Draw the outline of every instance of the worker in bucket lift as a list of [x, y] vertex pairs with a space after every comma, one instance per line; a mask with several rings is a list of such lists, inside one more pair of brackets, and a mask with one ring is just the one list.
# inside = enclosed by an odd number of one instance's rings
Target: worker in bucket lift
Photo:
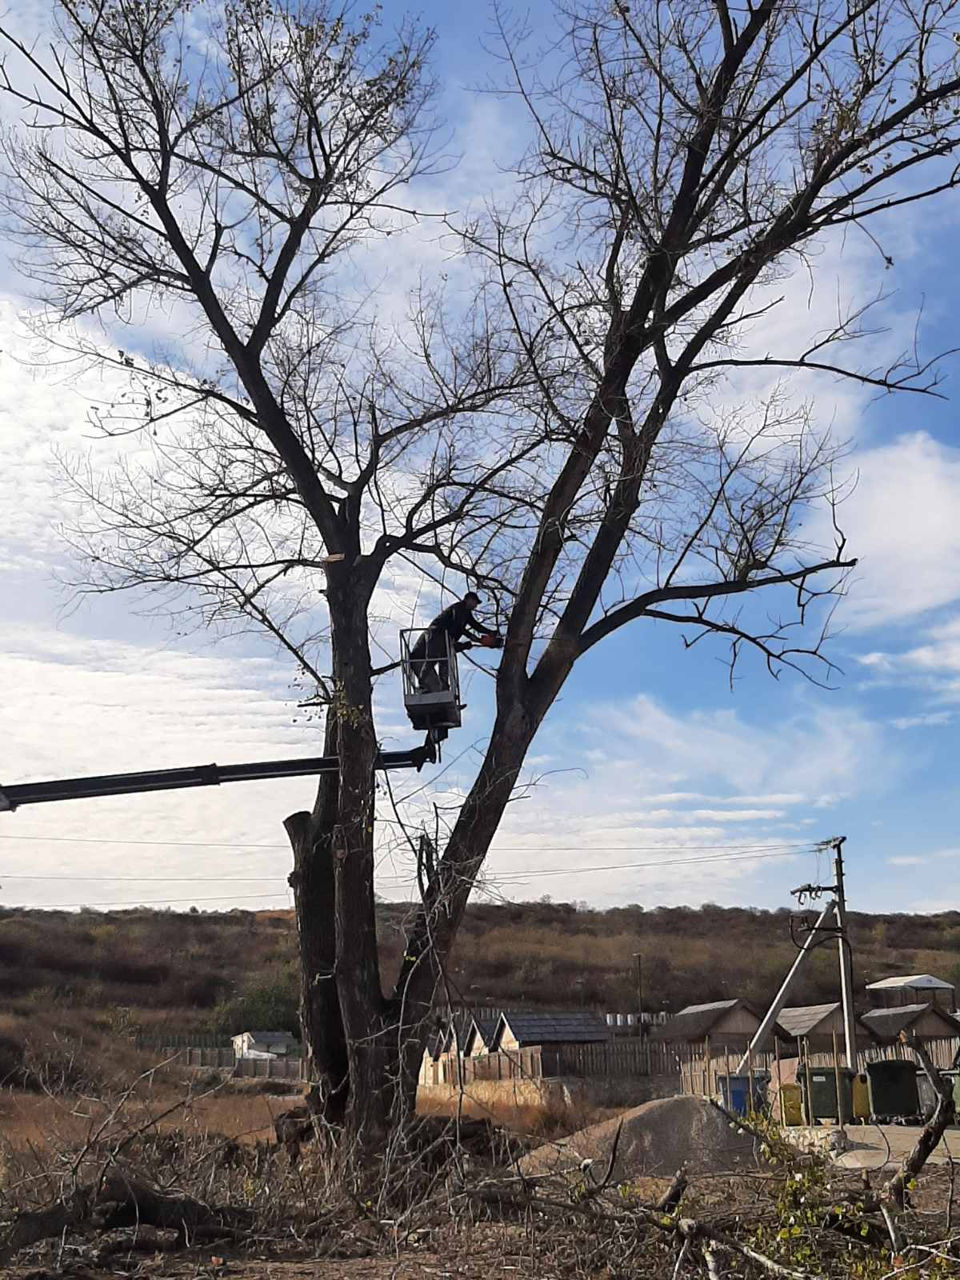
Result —
[[487, 627], [475, 618], [474, 613], [481, 603], [481, 597], [471, 589], [462, 599], [447, 607], [431, 622], [410, 651], [421, 692], [438, 692], [449, 687], [449, 674], [446, 661], [448, 635], [455, 652], [463, 652], [475, 641], [487, 648], [503, 648], [503, 639], [499, 633]]

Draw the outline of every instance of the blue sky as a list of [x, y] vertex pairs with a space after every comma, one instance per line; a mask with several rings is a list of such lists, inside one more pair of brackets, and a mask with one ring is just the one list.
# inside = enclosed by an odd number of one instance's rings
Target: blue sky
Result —
[[[838, 616], [830, 655], [842, 669], [835, 691], [823, 691], [786, 672], [778, 683], [747, 661], [731, 690], [718, 644], [685, 651], [677, 630], [649, 623], [622, 631], [583, 659], [536, 743], [529, 773], [543, 777], [512, 809], [489, 862], [486, 891], [509, 897], [551, 896], [595, 902], [786, 904], [790, 887], [815, 873], [814, 841], [846, 834], [849, 902], [858, 909], [920, 911], [960, 907], [956, 764], [960, 751], [960, 438], [957, 431], [958, 357], [944, 362], [946, 401], [904, 397], [879, 400], [826, 381], [815, 388], [815, 414], [849, 441], [849, 470], [860, 478], [842, 517], [860, 566]], [[289, 666], [256, 636], [178, 635], [169, 620], [126, 598], [97, 598], [77, 606], [56, 580], [70, 570], [69, 554], [55, 528], [67, 513], [52, 464], [54, 449], [87, 447], [86, 412], [106, 388], [94, 371], [82, 378], [31, 365], [21, 320], [28, 307], [17, 272], [7, 263], [0, 274], [0, 635], [0, 783], [89, 772], [313, 753], [317, 727], [297, 711]], [[31, 808], [0, 818], [0, 902], [39, 905], [156, 902], [265, 906], [286, 904], [288, 859], [280, 819], [311, 801], [309, 780]], [[878, 353], [908, 345], [922, 305], [921, 342], [930, 351], [959, 345], [956, 197], [912, 210], [886, 230], [896, 264], [888, 273], [865, 243], [824, 246], [811, 296], [806, 279], [789, 283], [786, 323], [817, 325], [842, 293], [861, 300], [888, 291]], [[512, 105], [472, 91], [497, 71], [482, 46], [493, 26], [486, 7], [432, 5], [419, 10], [438, 30], [434, 67], [443, 87], [439, 105], [462, 164], [437, 182], [450, 207], [505, 182], [499, 161], [516, 153], [523, 138]], [[466, 725], [451, 740], [443, 774], [395, 780], [400, 791], [425, 787], [419, 798], [456, 804], [489, 716], [489, 682], [468, 673]], [[395, 898], [409, 894], [410, 868], [402, 853], [385, 847], [380, 892]], [[383, 737], [392, 747], [407, 741], [394, 689], [383, 687]], [[531, 25], [547, 33], [544, 2], [529, 8]], [[45, 10], [38, 4], [18, 21], [41, 24]], [[413, 621], [399, 592], [396, 625]], [[435, 601], [426, 597], [416, 617], [424, 621]], [[386, 4], [387, 21], [402, 9]]]

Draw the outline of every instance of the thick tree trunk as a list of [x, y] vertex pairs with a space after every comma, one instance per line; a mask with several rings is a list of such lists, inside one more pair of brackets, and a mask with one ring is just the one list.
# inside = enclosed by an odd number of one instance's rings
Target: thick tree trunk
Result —
[[378, 747], [373, 724], [371, 663], [369, 654], [367, 608], [369, 594], [355, 569], [338, 568], [328, 574], [328, 600], [333, 628], [333, 670], [337, 700], [337, 752], [340, 760], [336, 826], [333, 841], [337, 953], [336, 982], [345, 1036], [350, 1084], [346, 1116], [348, 1135], [364, 1149], [380, 1145], [388, 1132], [392, 1098], [391, 1078], [395, 1079], [379, 971], [374, 886], [375, 761]]
[[[528, 750], [541, 719], [529, 711], [524, 701], [504, 698], [501, 702], [484, 763], [462, 808], [407, 941], [393, 1003], [404, 1002], [411, 1012], [409, 1021], [424, 1024], [442, 979], [442, 970], [451, 949], [477, 875], [508, 804]], [[405, 1078], [400, 1091], [409, 1096], [411, 1088], [410, 1071], [415, 1072], [420, 1062], [415, 1045], [423, 1041], [414, 1036], [414, 1050], [404, 1055], [402, 1062]]]
[[[307, 1051], [309, 1078], [316, 1083], [310, 1103], [322, 1119], [339, 1125], [344, 1118], [349, 1090], [347, 1051], [335, 973], [336, 951], [335, 889], [333, 835], [336, 826], [338, 782], [336, 773], [321, 775], [313, 813], [299, 812], [290, 816], [284, 824], [293, 848], [294, 869], [289, 878], [293, 890], [299, 946], [302, 1033]], [[331, 707], [326, 718], [324, 754], [336, 753], [338, 738], [335, 711]]]

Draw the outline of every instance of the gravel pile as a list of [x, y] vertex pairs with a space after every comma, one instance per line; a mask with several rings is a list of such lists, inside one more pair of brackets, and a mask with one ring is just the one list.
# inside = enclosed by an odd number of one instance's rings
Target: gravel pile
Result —
[[683, 1164], [689, 1175], [732, 1172], [757, 1166], [754, 1138], [731, 1126], [726, 1116], [711, 1101], [691, 1096], [678, 1096], [651, 1101], [622, 1113], [619, 1117], [588, 1127], [564, 1139], [537, 1148], [520, 1162], [524, 1173], [535, 1174], [573, 1170], [590, 1160], [596, 1177], [605, 1175], [618, 1126], [622, 1126], [613, 1177], [616, 1182], [641, 1177], [670, 1177]]

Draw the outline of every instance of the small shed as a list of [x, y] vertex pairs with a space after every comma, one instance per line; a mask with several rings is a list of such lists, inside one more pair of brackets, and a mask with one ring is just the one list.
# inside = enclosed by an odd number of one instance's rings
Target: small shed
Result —
[[778, 1016], [778, 1025], [784, 1036], [794, 1040], [805, 1040], [812, 1050], [823, 1051], [832, 1049], [834, 1033], [841, 1051], [845, 1046], [845, 1033], [842, 1003], [836, 1001], [824, 1004], [783, 1008]]
[[868, 984], [866, 989], [874, 1007], [887, 1008], [916, 1005], [920, 1003], [931, 1003], [949, 1013], [955, 1009], [955, 989], [952, 984], [931, 974], [917, 974], [902, 976], [893, 976]]
[[534, 1046], [551, 1047], [569, 1044], [605, 1043], [611, 1039], [610, 1030], [600, 1014], [585, 1010], [549, 1011], [501, 1013], [490, 1044], [490, 1052], [511, 1051]]
[[236, 1058], [251, 1057], [294, 1057], [300, 1054], [300, 1043], [292, 1033], [285, 1031], [246, 1031], [232, 1037], [232, 1044]]
[[861, 1022], [879, 1044], [889, 1044], [897, 1042], [902, 1031], [910, 1030], [922, 1040], [942, 1039], [960, 1036], [960, 1020], [930, 1002], [889, 1008], [872, 1009], [862, 1015]]
[[658, 1034], [658, 1038], [673, 1042], [693, 1044], [704, 1042], [708, 1037], [718, 1046], [741, 1049], [746, 1047], [760, 1026], [760, 1017], [748, 1003], [740, 999], [726, 1000], [687, 1006], [668, 1019]]

